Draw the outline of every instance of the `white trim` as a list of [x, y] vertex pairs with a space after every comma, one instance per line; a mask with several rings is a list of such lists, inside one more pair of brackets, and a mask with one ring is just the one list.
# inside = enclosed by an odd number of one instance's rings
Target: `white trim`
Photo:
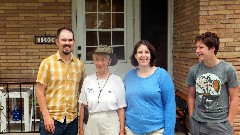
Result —
[[[85, 17], [84, 16], [83, 14], [84, 12], [82, 11], [85, 11], [84, 6], [80, 6], [84, 4], [84, 1], [82, 0], [72, 0], [72, 27], [75, 37], [75, 42], [74, 51], [73, 53], [76, 57], [79, 53], [81, 54], [81, 58], [81, 59], [85, 59], [86, 58], [82, 58], [83, 57], [85, 56], [83, 55], [85, 51], [85, 47], [82, 46], [85, 44], [85, 37], [84, 39], [85, 34], [81, 31], [84, 31], [85, 27], [84, 26], [85, 24], [82, 20], [81, 22], [81, 18]], [[81, 50], [78, 50], [78, 46], [81, 46]]]
[[140, 26], [141, 22], [141, 16], [140, 18], [141, 12], [141, 4], [140, 0], [135, 0], [133, 5], [134, 13], [133, 23], [134, 25], [134, 36], [133, 34], [134, 38], [134, 43], [137, 43], [141, 38], [141, 24]]
[[167, 69], [170, 75], [173, 76], [173, 57], [172, 53], [173, 45], [173, 0], [168, 0], [168, 60], [167, 58], [168, 64], [167, 62], [168, 66], [168, 69]]
[[[74, 33], [74, 37], [76, 41], [76, 36], [77, 38], [76, 33], [77, 25], [76, 27], [77, 23], [76, 25], [76, 19], [75, 19], [77, 12], [74, 11], [78, 8], [76, 8], [77, 3], [76, 5], [76, 0], [72, 0], [71, 10], [72, 8], [71, 13], [72, 25], [72, 29]], [[77, 49], [75, 44], [73, 51], [74, 56], [77, 56]]]

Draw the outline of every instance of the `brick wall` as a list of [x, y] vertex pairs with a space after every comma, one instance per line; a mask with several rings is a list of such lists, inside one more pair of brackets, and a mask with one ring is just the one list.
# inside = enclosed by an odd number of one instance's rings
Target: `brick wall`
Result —
[[51, 35], [55, 35], [58, 28], [65, 27], [71, 27], [71, 0], [1, 0], [0, 7], [0, 72], [0, 82], [11, 81], [24, 81], [35, 80], [37, 71], [40, 63], [44, 58], [56, 52], [58, 47], [54, 44], [46, 44], [36, 45], [34, 40], [34, 36]]
[[[185, 0], [174, 0], [174, 32], [173, 41], [174, 45], [173, 50], [173, 71], [174, 81], [176, 89], [187, 95], [187, 87], [185, 83], [186, 78], [188, 70], [193, 64], [197, 62], [195, 51], [195, 47], [194, 40], [197, 35], [207, 31], [216, 32], [220, 38], [220, 49], [217, 57], [233, 64], [237, 69], [239, 80], [240, 78], [240, 39], [239, 41], [240, 33], [240, 0]], [[235, 132], [234, 135], [240, 135], [240, 110], [238, 110], [238, 114], [235, 120], [235, 124], [234, 128]]]
[[184, 81], [183, 77], [186, 78], [186, 75], [190, 66], [194, 64], [196, 61], [194, 52], [195, 46], [193, 43], [193, 41], [195, 37], [199, 32], [199, 3], [195, 0], [175, 0], [174, 3], [174, 11], [173, 38], [173, 72], [175, 88], [178, 90], [182, 91], [186, 96], [187, 92], [187, 88], [185, 84], [185, 79]]

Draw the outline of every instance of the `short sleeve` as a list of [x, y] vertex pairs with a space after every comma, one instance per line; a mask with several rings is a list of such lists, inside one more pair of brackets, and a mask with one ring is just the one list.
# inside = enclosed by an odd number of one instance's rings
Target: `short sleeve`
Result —
[[125, 90], [123, 82], [120, 77], [118, 82], [119, 86], [118, 93], [117, 106], [118, 108], [122, 108], [127, 106], [126, 103], [125, 94]]
[[227, 72], [227, 76], [228, 80], [227, 81], [229, 88], [233, 88], [238, 86], [239, 84], [239, 83], [236, 70], [232, 65], [228, 70]]
[[47, 85], [48, 79], [49, 65], [47, 61], [47, 59], [45, 59], [41, 62], [37, 76], [37, 78], [36, 82], [38, 82], [44, 85]]
[[195, 83], [197, 82], [195, 82], [194, 73], [194, 69], [195, 71], [194, 67], [191, 67], [188, 73], [187, 78], [185, 83], [189, 86], [191, 87], [195, 87]]
[[81, 103], [85, 105], [87, 105], [87, 101], [85, 93], [85, 79], [82, 85], [81, 92], [79, 98], [79, 103]]

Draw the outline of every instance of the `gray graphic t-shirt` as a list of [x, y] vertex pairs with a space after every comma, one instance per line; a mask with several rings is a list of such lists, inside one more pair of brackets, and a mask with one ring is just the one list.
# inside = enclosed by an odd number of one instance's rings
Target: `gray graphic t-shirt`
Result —
[[227, 119], [229, 107], [229, 97], [228, 88], [230, 88], [235, 87], [239, 85], [239, 83], [237, 79], [237, 74], [235, 68], [230, 64], [221, 60], [216, 66], [210, 68], [205, 66], [202, 62], [196, 63], [198, 64], [193, 65], [189, 71], [188, 76], [186, 82], [187, 85], [191, 87], [195, 87], [196, 89], [195, 109], [192, 117], [198, 121], [205, 122], [219, 122], [226, 121]]

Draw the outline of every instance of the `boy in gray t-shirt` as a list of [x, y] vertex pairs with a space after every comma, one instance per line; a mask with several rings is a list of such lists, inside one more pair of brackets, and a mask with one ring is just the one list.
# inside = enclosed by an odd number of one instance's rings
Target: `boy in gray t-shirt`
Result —
[[194, 135], [203, 134], [214, 135], [216, 134], [233, 135], [233, 121], [235, 117], [237, 112], [238, 102], [238, 87], [239, 83], [237, 78], [237, 74], [235, 68], [230, 64], [222, 60], [220, 60], [216, 57], [219, 47], [220, 42], [218, 37], [215, 33], [207, 32], [200, 35], [195, 38], [196, 49], [196, 53], [199, 58], [200, 63], [197, 63], [190, 68], [186, 82], [189, 87], [188, 103], [190, 122], [191, 134]]

